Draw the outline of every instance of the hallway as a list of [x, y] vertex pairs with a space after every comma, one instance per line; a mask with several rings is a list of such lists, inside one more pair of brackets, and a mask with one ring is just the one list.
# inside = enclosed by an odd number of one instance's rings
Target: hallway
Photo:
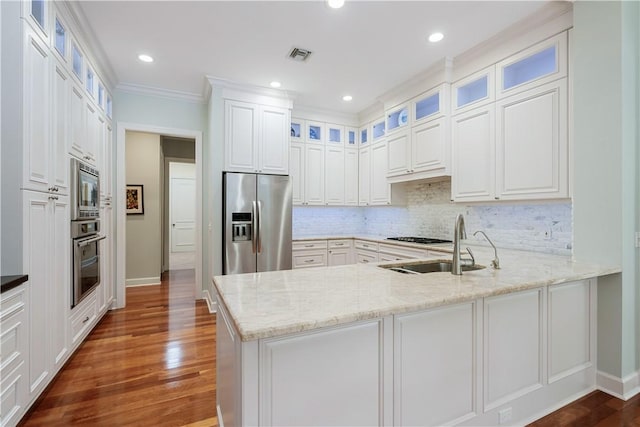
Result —
[[108, 312], [69, 361], [57, 377], [25, 417], [20, 426], [88, 424], [103, 426], [141, 425], [148, 426], [217, 426], [215, 383], [215, 315], [210, 314], [204, 300], [194, 301], [194, 270], [180, 270], [163, 274], [161, 286], [132, 287], [127, 289], [127, 308]]

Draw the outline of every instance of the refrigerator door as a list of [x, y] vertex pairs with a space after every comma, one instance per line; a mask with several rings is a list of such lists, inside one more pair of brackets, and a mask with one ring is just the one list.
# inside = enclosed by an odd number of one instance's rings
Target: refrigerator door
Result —
[[257, 272], [292, 269], [292, 184], [289, 176], [271, 175], [257, 175], [258, 213], [257, 268]]
[[252, 174], [232, 173], [224, 173], [223, 178], [223, 209], [224, 215], [223, 222], [224, 226], [223, 231], [223, 274], [234, 274], [256, 272], [256, 215], [257, 206], [256, 191], [256, 175]]

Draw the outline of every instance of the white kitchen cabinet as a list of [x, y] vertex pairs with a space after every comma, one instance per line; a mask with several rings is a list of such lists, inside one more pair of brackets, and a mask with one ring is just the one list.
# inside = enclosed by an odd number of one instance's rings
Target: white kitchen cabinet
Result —
[[359, 129], [359, 145], [362, 146], [369, 145], [370, 141], [369, 138], [370, 132], [369, 125], [365, 125]]
[[106, 196], [106, 188], [102, 181], [109, 175], [109, 179], [111, 174], [106, 173], [108, 167], [106, 142], [106, 121], [101, 112], [97, 111], [96, 118], [95, 140], [96, 148], [96, 161], [98, 170], [100, 174], [100, 197], [104, 199]]
[[73, 349], [80, 345], [83, 339], [87, 336], [98, 316], [97, 309], [97, 293], [98, 289], [94, 289], [91, 293], [71, 310], [69, 318], [69, 330], [71, 338], [71, 345]]
[[495, 192], [495, 125], [494, 120], [495, 106], [491, 104], [453, 117], [452, 122], [452, 198], [456, 201], [484, 201], [493, 199]]
[[374, 263], [379, 261], [378, 253], [370, 250], [366, 250], [358, 248], [355, 249], [356, 259], [356, 263]]
[[411, 173], [416, 174], [429, 171], [440, 171], [433, 174], [435, 175], [450, 175], [450, 155], [451, 151], [449, 135], [449, 120], [443, 117], [435, 120], [423, 123], [411, 129]]
[[452, 114], [458, 114], [492, 103], [495, 99], [495, 66], [493, 65], [455, 82], [452, 86]]
[[328, 144], [325, 148], [325, 163], [326, 169], [324, 174], [325, 180], [325, 184], [324, 188], [325, 192], [324, 196], [326, 205], [332, 205], [341, 206], [345, 204], [345, 151], [343, 145], [334, 145]]
[[[385, 324], [377, 319], [349, 325], [275, 338], [260, 340], [259, 350], [260, 424], [264, 426], [307, 425], [383, 425], [383, 406], [385, 401], [384, 372], [383, 368], [385, 361], [382, 349], [387, 338]], [[335, 377], [345, 379], [337, 386]]]
[[344, 204], [347, 206], [358, 206], [359, 169], [359, 153], [357, 148], [345, 148], [345, 171], [344, 175], [345, 199]]
[[325, 123], [318, 122], [306, 120], [305, 124], [306, 132], [306, 143], [317, 143], [321, 144], [325, 142], [326, 138], [325, 134], [326, 130]]
[[22, 15], [39, 36], [45, 43], [49, 43], [49, 31], [51, 15], [50, 2], [45, 0], [23, 0], [22, 5], [23, 11]]
[[327, 266], [327, 240], [311, 240], [307, 241], [295, 241], [292, 245], [292, 265], [293, 269], [323, 266]]
[[404, 129], [398, 131], [387, 137], [388, 156], [387, 167], [387, 175], [389, 177], [411, 173], [411, 163], [412, 159], [411, 152], [411, 130], [405, 127]]
[[105, 198], [110, 201], [113, 195], [113, 126], [108, 120], [105, 127], [104, 152], [104, 161], [103, 159], [104, 168], [101, 172], [101, 186], [104, 186], [104, 190]]
[[325, 126], [327, 139], [325, 140], [328, 145], [345, 145], [345, 127], [341, 125], [333, 124], [327, 124]]
[[350, 127], [346, 127], [345, 130], [345, 143], [347, 148], [358, 148], [358, 129]]
[[496, 197], [502, 200], [540, 199], [569, 198], [568, 186], [569, 174], [568, 167], [567, 92], [566, 79], [561, 79], [503, 99], [496, 103]]
[[113, 217], [113, 207], [110, 199], [106, 204], [104, 211], [104, 216], [101, 220], [103, 224], [103, 234], [107, 237], [104, 241], [104, 248], [101, 261], [105, 267], [105, 275], [103, 280], [106, 304], [106, 308], [109, 309], [115, 298], [115, 284], [113, 271], [115, 271], [115, 259], [113, 250], [114, 246]]
[[545, 289], [540, 288], [511, 294], [486, 298], [484, 305], [484, 368], [484, 395], [483, 410], [489, 411], [542, 387], [543, 383], [543, 362], [544, 354], [543, 341], [545, 337], [543, 327], [544, 299]]
[[52, 173], [53, 177], [52, 186], [56, 193], [65, 194], [69, 195], [70, 164], [67, 151], [67, 147], [69, 136], [69, 115], [70, 107], [69, 103], [71, 88], [70, 79], [65, 65], [60, 63], [57, 59], [53, 61], [52, 102], [53, 105], [51, 113], [52, 117], [51, 148], [51, 157]]
[[378, 243], [379, 259], [381, 261], [395, 261], [405, 259], [417, 259], [430, 258], [431, 254], [426, 250], [409, 247], [383, 243]]
[[292, 141], [290, 149], [290, 174], [292, 182], [292, 203], [295, 205], [303, 205], [305, 201], [304, 194], [304, 178], [305, 172], [304, 163], [305, 153], [304, 144]]
[[[69, 270], [71, 262], [69, 225], [70, 214], [68, 197], [37, 192], [25, 191], [23, 196], [24, 228], [24, 269], [29, 275], [30, 298], [29, 303], [30, 312], [29, 327], [29, 396], [34, 399], [45, 387], [52, 375], [56, 360], [65, 349], [64, 334], [61, 336], [59, 332], [51, 334], [51, 324], [52, 316], [56, 326], [59, 326], [60, 313], [56, 311], [63, 302], [54, 298], [63, 295], [69, 298], [66, 302], [70, 305], [70, 287]], [[52, 356], [50, 348], [57, 349]]]
[[305, 144], [304, 166], [304, 189], [305, 205], [325, 205], [325, 146], [318, 144]]
[[291, 118], [290, 131], [290, 140], [292, 143], [297, 142], [304, 142], [305, 130], [306, 123], [305, 120], [296, 118]]
[[225, 100], [225, 171], [256, 173], [289, 174], [289, 165], [290, 113], [288, 109], [232, 100]]
[[0, 317], [2, 324], [2, 328], [0, 332], [0, 359], [2, 363], [0, 367], [0, 392], [2, 396], [0, 410], [0, 425], [5, 426], [17, 425], [25, 410], [29, 393], [28, 389], [29, 331], [29, 281], [11, 290], [5, 292], [0, 295]]
[[437, 87], [413, 98], [411, 102], [411, 114], [412, 126], [442, 117], [449, 112], [450, 84], [444, 83]]
[[342, 239], [340, 240], [328, 240], [328, 266], [344, 265], [353, 264], [352, 255], [352, 239]]
[[71, 84], [70, 99], [70, 134], [69, 153], [80, 159], [87, 160], [86, 150], [85, 146], [87, 142], [86, 137], [85, 101], [85, 96], [80, 87], [75, 84]]
[[567, 76], [568, 58], [567, 33], [563, 32], [509, 57], [496, 65], [496, 74], [497, 100], [550, 82]]
[[452, 425], [473, 417], [477, 411], [475, 395], [478, 380], [476, 368], [480, 360], [476, 337], [478, 325], [478, 303], [474, 301], [465, 303], [394, 316], [394, 425]]
[[371, 185], [370, 191], [371, 193], [371, 205], [386, 205], [391, 204], [391, 192], [390, 185], [387, 180], [387, 172], [388, 152], [386, 139], [374, 144], [371, 148], [371, 175], [370, 173]]
[[70, 220], [70, 211], [69, 198], [55, 195], [51, 202], [53, 211], [52, 226], [50, 232], [51, 240], [49, 254], [51, 262], [48, 285], [50, 294], [48, 296], [51, 306], [50, 319], [46, 328], [50, 331], [51, 347], [49, 357], [54, 375], [64, 365], [70, 353], [67, 321], [71, 303], [70, 289], [72, 277], [71, 268], [71, 244], [69, 224]]
[[384, 117], [373, 122], [371, 129], [371, 135], [372, 143], [374, 144], [383, 140], [386, 135], [386, 121]]
[[402, 104], [387, 111], [386, 116], [386, 126], [385, 124], [386, 134], [388, 135], [394, 132], [406, 130], [409, 126], [409, 108], [408, 104]]
[[93, 103], [88, 100], [85, 104], [85, 136], [84, 134], [85, 142], [84, 146], [85, 152], [83, 158], [86, 162], [94, 166], [98, 167], [96, 163], [97, 159], [96, 153], [98, 148], [99, 122], [99, 113]]
[[367, 206], [370, 204], [371, 190], [371, 149], [370, 145], [365, 147], [361, 147], [359, 151], [358, 178], [358, 185], [359, 189], [358, 194], [359, 206]]
[[23, 184], [25, 188], [40, 191], [48, 191], [53, 186], [54, 178], [50, 155], [51, 144], [50, 119], [50, 83], [51, 79], [50, 68], [50, 54], [47, 47], [33, 31], [27, 27], [24, 33], [23, 55], [24, 83], [23, 101], [24, 105], [23, 115], [24, 119], [24, 142], [23, 146], [24, 174]]

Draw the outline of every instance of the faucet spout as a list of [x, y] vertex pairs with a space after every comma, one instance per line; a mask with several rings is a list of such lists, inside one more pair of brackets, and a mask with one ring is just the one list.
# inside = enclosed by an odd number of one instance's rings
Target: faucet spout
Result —
[[462, 275], [462, 268], [463, 260], [461, 259], [460, 242], [461, 239], [466, 239], [466, 232], [465, 227], [464, 218], [462, 214], [458, 214], [456, 218], [454, 230], [454, 245], [453, 249], [452, 270], [453, 275]]
[[479, 233], [481, 233], [484, 237], [490, 244], [493, 247], [494, 251], [494, 259], [492, 262], [492, 266], [496, 269], [500, 269], [500, 262], [498, 256], [497, 248], [484, 231], [480, 230], [479, 230], [473, 233], [474, 237], [475, 236]]

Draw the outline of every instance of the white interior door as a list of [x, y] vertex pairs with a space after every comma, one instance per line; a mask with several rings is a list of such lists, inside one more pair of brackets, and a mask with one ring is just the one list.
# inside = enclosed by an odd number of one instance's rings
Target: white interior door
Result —
[[170, 215], [170, 250], [172, 253], [177, 252], [191, 252], [195, 251], [195, 227], [196, 205], [196, 191], [195, 164], [191, 163], [185, 163], [169, 162], [169, 171], [170, 191], [169, 195]]

